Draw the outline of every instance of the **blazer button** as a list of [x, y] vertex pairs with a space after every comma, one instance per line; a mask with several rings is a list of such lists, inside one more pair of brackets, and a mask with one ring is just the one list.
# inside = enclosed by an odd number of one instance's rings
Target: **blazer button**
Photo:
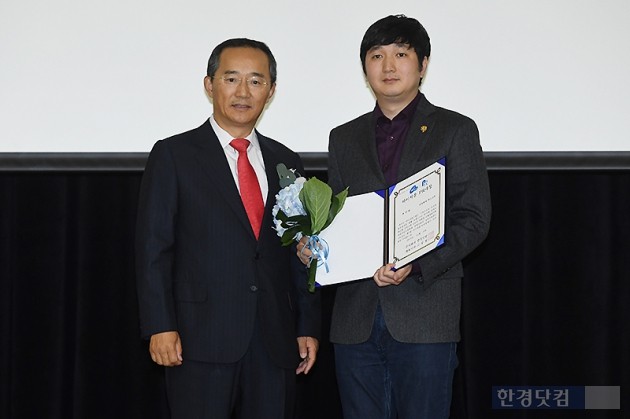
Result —
[[251, 284], [250, 289], [252, 292], [256, 292], [258, 290], [257, 286], [253, 285], [252, 286]]

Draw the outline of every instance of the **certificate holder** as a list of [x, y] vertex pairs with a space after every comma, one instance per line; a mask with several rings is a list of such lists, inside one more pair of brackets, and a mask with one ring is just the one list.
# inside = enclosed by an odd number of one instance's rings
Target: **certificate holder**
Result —
[[385, 199], [385, 209], [387, 230], [384, 236], [384, 263], [394, 263], [395, 268], [400, 268], [432, 250], [444, 244], [445, 216], [446, 159], [443, 158], [417, 173], [399, 182], [389, 189], [388, 199]]
[[411, 176], [386, 189], [347, 197], [343, 208], [328, 228], [322, 231], [319, 235], [329, 246], [327, 265], [318, 265], [316, 281], [320, 285], [327, 285], [348, 282], [372, 277], [379, 264], [395, 263], [395, 268], [402, 267], [415, 259], [444, 244], [444, 233], [446, 160], [443, 158]]
[[389, 238], [391, 225], [390, 220], [390, 206], [391, 198], [392, 194], [395, 189], [396, 185], [392, 185], [386, 190], [375, 192], [383, 198], [384, 205], [383, 218], [383, 266], [391, 262], [390, 253], [390, 242]]

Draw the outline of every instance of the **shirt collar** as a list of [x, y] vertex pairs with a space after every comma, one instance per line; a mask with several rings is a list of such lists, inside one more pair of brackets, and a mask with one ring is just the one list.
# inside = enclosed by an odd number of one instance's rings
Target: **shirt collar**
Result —
[[[213, 115], [210, 115], [209, 121], [222, 147], [222, 148], [226, 149], [228, 147], [233, 150], [229, 143], [235, 138], [229, 134], [229, 133], [219, 126], [215, 119]], [[256, 150], [260, 150], [259, 144], [255, 129], [246, 136], [241, 138], [249, 140], [251, 144]]]
[[[416, 108], [421, 96], [419, 90], [417, 94], [414, 98], [407, 106], [394, 117], [391, 121], [402, 120], [411, 120], [415, 112]], [[385, 118], [385, 120], [390, 121], [390, 119], [385, 116], [377, 102], [373, 111], [374, 118], [375, 122], [382, 118]]]

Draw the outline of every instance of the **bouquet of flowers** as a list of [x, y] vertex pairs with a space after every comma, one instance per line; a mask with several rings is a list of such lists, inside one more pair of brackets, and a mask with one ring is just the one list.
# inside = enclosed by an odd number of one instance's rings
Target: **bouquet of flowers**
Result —
[[[312, 252], [308, 265], [308, 285], [309, 291], [314, 292], [317, 267], [323, 264], [328, 269], [326, 262], [329, 250], [326, 242], [318, 237], [318, 234], [331, 224], [337, 214], [341, 211], [348, 193], [347, 188], [338, 194], [333, 196], [331, 187], [314, 177], [307, 180], [303, 177], [296, 175], [295, 170], [286, 168], [285, 164], [278, 164], [277, 169], [280, 180], [281, 191], [276, 195], [276, 204], [272, 211], [274, 219], [274, 228], [281, 239], [283, 247], [290, 245], [295, 241], [300, 241], [303, 236], [308, 236], [308, 243], [304, 246]], [[313, 259], [317, 259], [317, 263], [312, 263]]]

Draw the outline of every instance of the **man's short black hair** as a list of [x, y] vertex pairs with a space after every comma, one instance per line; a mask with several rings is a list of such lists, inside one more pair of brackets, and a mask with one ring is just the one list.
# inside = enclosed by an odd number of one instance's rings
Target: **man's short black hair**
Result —
[[209, 57], [207, 71], [207, 75], [211, 78], [213, 78], [220, 64], [220, 56], [223, 51], [228, 48], [236, 48], [245, 47], [257, 49], [262, 51], [267, 55], [269, 63], [269, 71], [271, 79], [271, 85], [275, 84], [277, 76], [277, 63], [270, 49], [265, 43], [258, 41], [245, 38], [236, 38], [232, 39], [229, 39], [216, 46]]
[[367, 30], [361, 43], [360, 52], [360, 57], [364, 74], [366, 71], [365, 63], [367, 52], [372, 48], [396, 43], [407, 44], [416, 52], [420, 66], [425, 56], [429, 58], [431, 50], [430, 39], [427, 32], [418, 20], [400, 14], [398, 15], [391, 15], [381, 19], [372, 24]]

